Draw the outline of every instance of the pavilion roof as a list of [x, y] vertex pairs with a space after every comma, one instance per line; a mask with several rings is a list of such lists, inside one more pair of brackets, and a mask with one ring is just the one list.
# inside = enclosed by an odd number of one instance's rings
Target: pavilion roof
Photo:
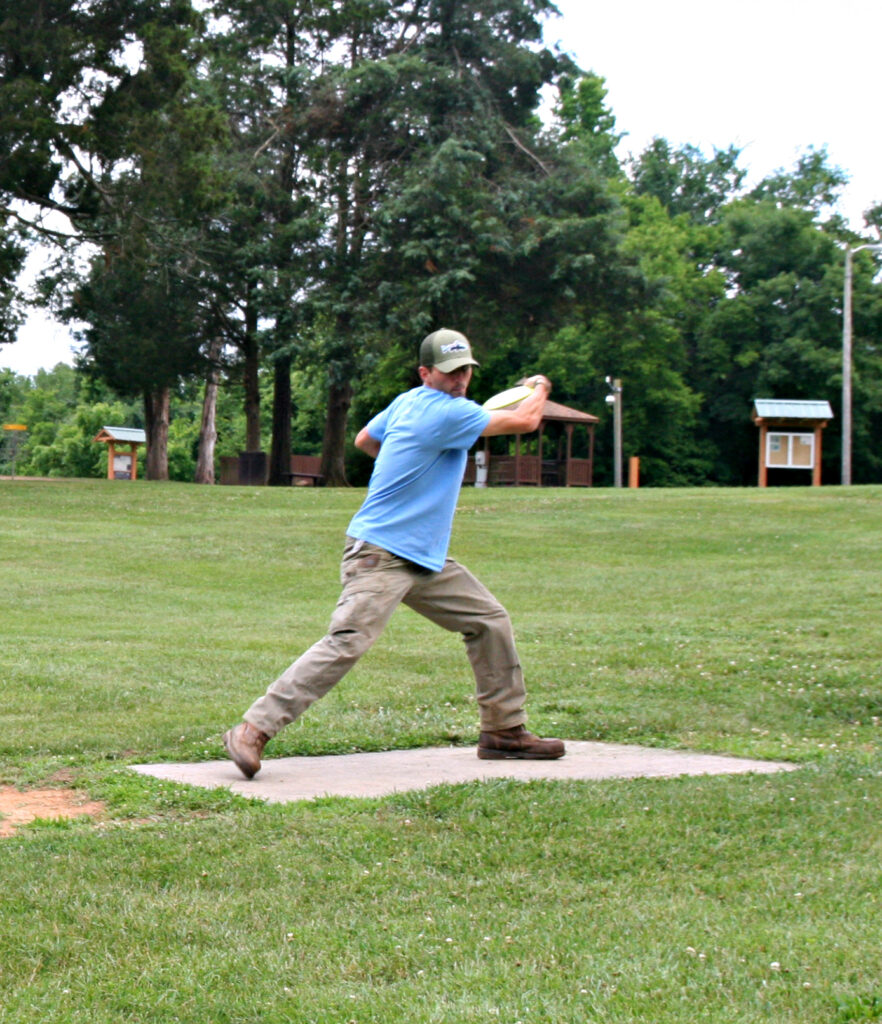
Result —
[[561, 404], [547, 399], [543, 412], [543, 420], [581, 424], [595, 424], [599, 422], [599, 418], [593, 415]]
[[[599, 418], [595, 416], [547, 399], [543, 411], [543, 422], [547, 421], [591, 425], [599, 422]], [[517, 408], [521, 403], [514, 403], [510, 408]]]

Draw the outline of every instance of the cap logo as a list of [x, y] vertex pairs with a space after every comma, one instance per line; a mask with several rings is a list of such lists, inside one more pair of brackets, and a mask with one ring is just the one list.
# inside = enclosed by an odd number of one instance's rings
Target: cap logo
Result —
[[468, 347], [464, 342], [457, 340], [448, 344], [442, 344], [440, 347], [441, 354], [446, 355], [451, 353], [464, 352], [470, 351]]

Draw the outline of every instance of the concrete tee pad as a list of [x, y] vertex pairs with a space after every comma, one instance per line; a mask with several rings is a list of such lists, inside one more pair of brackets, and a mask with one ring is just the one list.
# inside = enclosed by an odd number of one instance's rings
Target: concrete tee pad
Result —
[[247, 781], [230, 760], [196, 763], [131, 765], [132, 770], [161, 779], [206, 788], [225, 787], [238, 794], [278, 803], [312, 799], [324, 796], [381, 797], [397, 792], [422, 789], [437, 785], [499, 778], [599, 780], [613, 778], [662, 777], [748, 773], [768, 774], [795, 769], [798, 765], [693, 752], [584, 741], [567, 741], [567, 754], [558, 761], [478, 760], [475, 747], [443, 747], [343, 755], [274, 758], [265, 759], [259, 775]]

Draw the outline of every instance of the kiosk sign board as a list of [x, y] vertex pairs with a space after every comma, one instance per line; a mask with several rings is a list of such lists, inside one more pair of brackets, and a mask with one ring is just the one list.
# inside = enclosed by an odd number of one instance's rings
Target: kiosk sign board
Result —
[[821, 486], [821, 458], [822, 432], [834, 415], [829, 402], [824, 400], [755, 399], [752, 417], [760, 432], [758, 485], [763, 488], [768, 484], [768, 470], [806, 470], [810, 472], [813, 486]]
[[774, 468], [813, 469], [815, 464], [815, 439], [813, 433], [779, 432], [769, 432], [767, 436], [766, 455], [766, 467]]
[[133, 455], [130, 453], [120, 453], [116, 452], [113, 457], [113, 478], [117, 480], [132, 480]]
[[114, 480], [137, 480], [137, 448], [146, 443], [146, 435], [143, 429], [125, 427], [105, 426], [95, 437], [93, 441], [108, 444], [107, 477]]

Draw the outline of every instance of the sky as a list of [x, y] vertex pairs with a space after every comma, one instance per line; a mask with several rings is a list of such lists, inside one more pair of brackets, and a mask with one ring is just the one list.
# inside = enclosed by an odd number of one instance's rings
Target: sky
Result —
[[618, 155], [639, 154], [656, 135], [676, 145], [692, 144], [708, 155], [733, 145], [741, 150], [740, 167], [748, 169], [748, 185], [779, 169], [792, 170], [799, 156], [811, 148], [827, 148], [830, 163], [846, 172], [850, 180], [838, 209], [856, 230], [863, 230], [863, 210], [882, 200], [882, 146], [878, 44], [882, 31], [882, 2], [872, 0], [741, 0], [736, 4], [712, 0], [631, 0], [627, 3], [591, 0], [554, 0], [562, 16], [546, 24], [545, 40], [572, 55], [583, 70], [595, 72], [606, 80], [607, 104], [616, 118], [617, 131], [626, 133]]
[[[545, 42], [571, 54], [582, 69], [602, 76], [607, 83], [607, 105], [615, 116], [617, 132], [625, 133], [618, 155], [638, 154], [658, 135], [675, 145], [693, 144], [707, 155], [733, 145], [741, 150], [740, 166], [748, 171], [748, 185], [779, 169], [792, 170], [801, 153], [826, 147], [830, 164], [843, 170], [850, 179], [838, 209], [857, 231], [863, 230], [862, 211], [882, 200], [882, 145], [878, 43], [882, 35], [882, 2], [878, 0], [742, 0], [737, 5], [713, 0], [555, 0], [561, 15], [546, 22]], [[35, 311], [20, 331], [17, 343], [0, 348], [0, 365], [26, 375], [73, 359], [68, 330]]]

